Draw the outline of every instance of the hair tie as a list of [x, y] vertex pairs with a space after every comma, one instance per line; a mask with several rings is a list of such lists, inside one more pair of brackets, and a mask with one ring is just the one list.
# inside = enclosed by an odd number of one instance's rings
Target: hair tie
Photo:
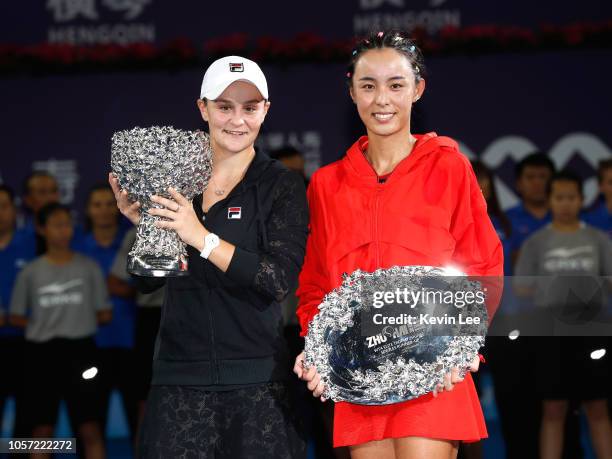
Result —
[[352, 53], [353, 57], [354, 56], [357, 54], [357, 50], [353, 50]]
[[347, 78], [351, 78], [351, 72], [347, 72], [346, 75]]

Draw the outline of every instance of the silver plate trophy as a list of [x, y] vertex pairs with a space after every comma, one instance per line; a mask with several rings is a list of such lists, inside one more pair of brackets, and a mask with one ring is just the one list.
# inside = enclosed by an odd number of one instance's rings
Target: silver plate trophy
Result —
[[141, 202], [141, 218], [137, 228], [136, 240], [129, 254], [127, 269], [130, 273], [142, 276], [155, 277], [184, 276], [188, 274], [188, 265], [185, 245], [174, 231], [158, 228], [154, 224], [160, 217], [150, 215], [146, 211], [153, 206], [161, 207], [151, 201], [150, 197], [154, 194], [168, 198], [172, 198], [167, 191], [171, 186], [189, 200], [203, 191], [209, 180], [212, 169], [212, 156], [208, 134], [201, 131], [186, 131], [167, 126], [146, 128], [137, 128], [115, 132], [112, 138], [111, 161], [111, 168], [121, 187], [127, 191], [129, 200]]
[[[382, 405], [406, 401], [433, 391], [435, 387], [453, 367], [457, 367], [463, 376], [483, 345], [488, 322], [485, 303], [486, 289], [481, 290], [481, 283], [443, 268], [427, 266], [398, 266], [369, 273], [358, 270], [344, 277], [342, 285], [327, 294], [320, 305], [318, 313], [310, 323], [305, 345], [305, 366], [315, 365], [326, 387], [323, 396], [329, 399], [367, 405]], [[472, 304], [466, 304], [466, 291], [469, 298]]]

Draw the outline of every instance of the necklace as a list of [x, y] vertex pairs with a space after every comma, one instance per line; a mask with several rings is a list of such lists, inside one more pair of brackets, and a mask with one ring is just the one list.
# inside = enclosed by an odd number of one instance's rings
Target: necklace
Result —
[[[216, 196], [223, 196], [226, 192], [226, 188], [220, 188], [217, 184], [212, 176], [211, 177], [211, 181], [213, 185], [214, 189], [215, 190], [213, 190]], [[243, 178], [251, 162], [252, 161], [249, 161], [243, 171], [242, 171], [238, 180], [239, 181]], [[227, 182], [229, 186], [230, 185], [234, 183], [236, 179], [232, 177], [231, 181]]]
[[215, 195], [220, 196], [224, 195], [225, 193], [225, 189], [222, 189], [217, 186], [216, 183], [212, 177], [211, 175], [211, 180], [213, 184], [214, 188], [214, 191]]

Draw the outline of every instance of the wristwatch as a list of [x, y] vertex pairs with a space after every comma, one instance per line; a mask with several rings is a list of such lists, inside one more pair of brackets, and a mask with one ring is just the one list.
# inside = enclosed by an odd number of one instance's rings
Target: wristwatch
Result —
[[217, 235], [213, 233], [209, 233], [204, 239], [204, 247], [200, 254], [204, 259], [208, 259], [211, 253], [215, 248], [219, 246], [220, 240]]

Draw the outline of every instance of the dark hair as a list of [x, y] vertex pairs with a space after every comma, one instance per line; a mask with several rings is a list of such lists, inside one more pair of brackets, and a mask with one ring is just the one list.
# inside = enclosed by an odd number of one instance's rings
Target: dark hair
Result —
[[[113, 191], [109, 184], [105, 183], [99, 183], [101, 184], [94, 185], [89, 191], [87, 195], [85, 207], [85, 217], [84, 228], [86, 232], [90, 232], [93, 228], [93, 223], [90, 218], [87, 214], [87, 210], [89, 206], [94, 193], [100, 191], [109, 191], [114, 196]], [[119, 223], [121, 215], [118, 211], [117, 214], [117, 223]]]
[[555, 182], [572, 182], [576, 184], [579, 193], [582, 199], [583, 197], [583, 183], [581, 178], [577, 175], [572, 172], [567, 170], [563, 170], [553, 175], [547, 186], [547, 193], [550, 197], [552, 191], [552, 187]]
[[506, 236], [509, 237], [512, 231], [512, 226], [508, 218], [501, 208], [494, 183], [494, 176], [491, 170], [483, 163], [477, 160], [471, 162], [472, 167], [477, 178], [480, 177], [485, 177], [489, 180], [490, 186], [490, 195], [486, 200], [488, 213], [498, 219]]
[[352, 52], [346, 75], [349, 87], [352, 85], [352, 80], [356, 64], [361, 56], [366, 52], [370, 50], [389, 48], [393, 49], [406, 57], [409, 61], [415, 77], [415, 81], [417, 82], [426, 77], [426, 71], [423, 56], [419, 48], [413, 40], [405, 33], [398, 31], [383, 31], [379, 32], [373, 32], [358, 41]]
[[34, 178], [43, 177], [51, 178], [52, 179], [57, 183], [57, 178], [48, 172], [43, 170], [39, 170], [41, 171], [35, 171], [31, 173], [31, 174], [27, 176], [23, 183], [23, 194], [26, 195], [30, 192], [30, 183]]
[[601, 160], [598, 165], [598, 169], [597, 174], [598, 180], [600, 183], [603, 179], [603, 176], [605, 172], [606, 171], [612, 169], [612, 159], [607, 159], [605, 160]]
[[15, 194], [12, 188], [7, 185], [3, 184], [0, 184], [0, 193], [3, 192], [7, 194], [11, 203], [14, 205], [15, 198]]
[[67, 206], [60, 203], [55, 202], [47, 204], [40, 209], [36, 215], [37, 222], [40, 227], [44, 227], [51, 216], [55, 214], [60, 212], [64, 212], [68, 214], [72, 219], [71, 209]]
[[292, 146], [288, 145], [274, 150], [270, 153], [271, 158], [279, 160], [292, 157], [297, 156], [303, 157], [303, 154], [296, 148]]
[[515, 167], [515, 176], [516, 180], [520, 179], [526, 167], [545, 167], [550, 170], [551, 174], [555, 174], [555, 168], [554, 164], [550, 158], [545, 154], [541, 152], [536, 152], [527, 156], [517, 163]]

